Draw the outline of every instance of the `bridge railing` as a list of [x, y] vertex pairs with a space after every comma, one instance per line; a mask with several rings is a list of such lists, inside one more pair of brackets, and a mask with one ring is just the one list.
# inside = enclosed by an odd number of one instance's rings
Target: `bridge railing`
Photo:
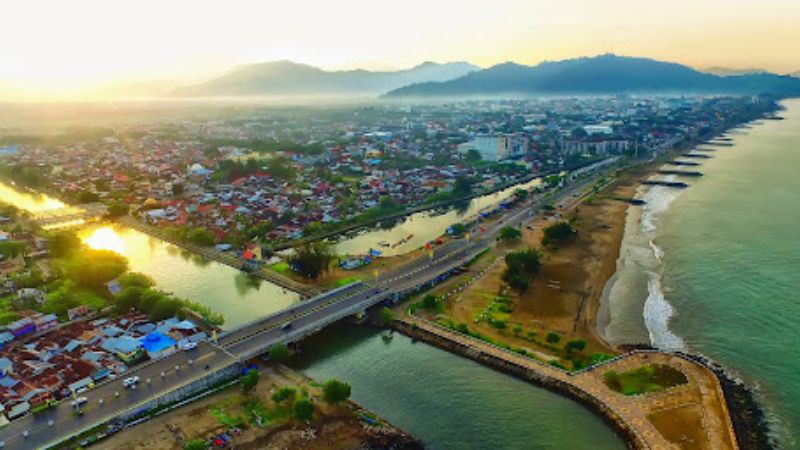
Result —
[[[363, 285], [364, 283], [359, 280], [341, 287], [330, 290], [308, 300], [306, 300], [298, 304], [298, 306], [306, 307], [337, 295], [341, 293]], [[286, 314], [289, 309], [283, 309], [267, 316], [259, 318], [239, 326], [223, 332], [219, 334], [219, 338], [222, 338], [251, 327], [257, 326], [259, 324], [264, 323]]]
[[[249, 359], [264, 353], [271, 348], [277, 345], [286, 344], [297, 341], [317, 332], [327, 326], [338, 321], [363, 311], [387, 299], [389, 295], [388, 293], [384, 293], [374, 296], [368, 297], [363, 301], [342, 310], [334, 312], [318, 321], [285, 333], [276, 339], [265, 341], [261, 345], [238, 352], [234, 347], [228, 349], [232, 353], [243, 360]], [[239, 345], [252, 339], [258, 337], [258, 334], [248, 339], [234, 345]]]

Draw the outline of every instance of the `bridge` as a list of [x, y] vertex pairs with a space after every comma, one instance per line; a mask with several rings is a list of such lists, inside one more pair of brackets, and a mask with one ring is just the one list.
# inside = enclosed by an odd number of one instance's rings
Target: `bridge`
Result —
[[78, 207], [65, 209], [52, 209], [32, 214], [31, 219], [41, 227], [63, 223], [68, 223], [92, 219], [101, 218], [107, 214], [107, 207], [100, 203], [89, 203]]

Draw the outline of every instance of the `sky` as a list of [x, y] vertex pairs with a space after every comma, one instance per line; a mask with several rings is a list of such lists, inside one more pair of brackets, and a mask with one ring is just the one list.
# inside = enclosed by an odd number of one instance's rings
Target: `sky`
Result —
[[525, 64], [612, 52], [678, 62], [697, 67], [762, 68], [781, 73], [800, 71], [800, 0], [733, 1], [729, 0], [368, 0], [227, 0], [223, 1], [187, 0], [27, 0], [0, 2], [0, 93], [7, 98], [57, 97], [124, 89], [132, 92], [149, 87], [153, 79], [167, 86], [202, 81], [242, 64], [287, 59], [331, 69], [360, 67], [376, 69], [409, 67], [428, 60], [441, 62], [465, 60], [484, 67], [509, 60]]

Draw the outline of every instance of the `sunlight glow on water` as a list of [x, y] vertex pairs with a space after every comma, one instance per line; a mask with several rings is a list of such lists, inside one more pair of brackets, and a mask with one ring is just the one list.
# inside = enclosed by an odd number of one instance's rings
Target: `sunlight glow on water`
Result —
[[10, 185], [0, 181], [0, 198], [4, 202], [12, 205], [20, 209], [34, 213], [39, 213], [60, 210], [64, 213], [68, 212], [75, 211], [75, 208], [68, 207], [62, 202], [42, 194], [38, 195], [33, 194], [16, 190]]

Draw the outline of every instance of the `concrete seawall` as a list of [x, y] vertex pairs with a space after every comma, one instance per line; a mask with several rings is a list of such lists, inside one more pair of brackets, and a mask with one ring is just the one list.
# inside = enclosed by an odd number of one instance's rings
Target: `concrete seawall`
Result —
[[[426, 327], [421, 327], [413, 323], [402, 320], [395, 320], [392, 325], [394, 329], [412, 338], [468, 358], [487, 366], [541, 386], [579, 402], [602, 417], [615, 431], [625, 439], [630, 449], [648, 449], [652, 448], [640, 434], [620, 416], [598, 399], [584, 390], [561, 379], [552, 377], [543, 371], [533, 370], [492, 354], [481, 351], [474, 347], [444, 337]], [[552, 371], [559, 371], [554, 367]], [[569, 376], [563, 371], [565, 377]]]

